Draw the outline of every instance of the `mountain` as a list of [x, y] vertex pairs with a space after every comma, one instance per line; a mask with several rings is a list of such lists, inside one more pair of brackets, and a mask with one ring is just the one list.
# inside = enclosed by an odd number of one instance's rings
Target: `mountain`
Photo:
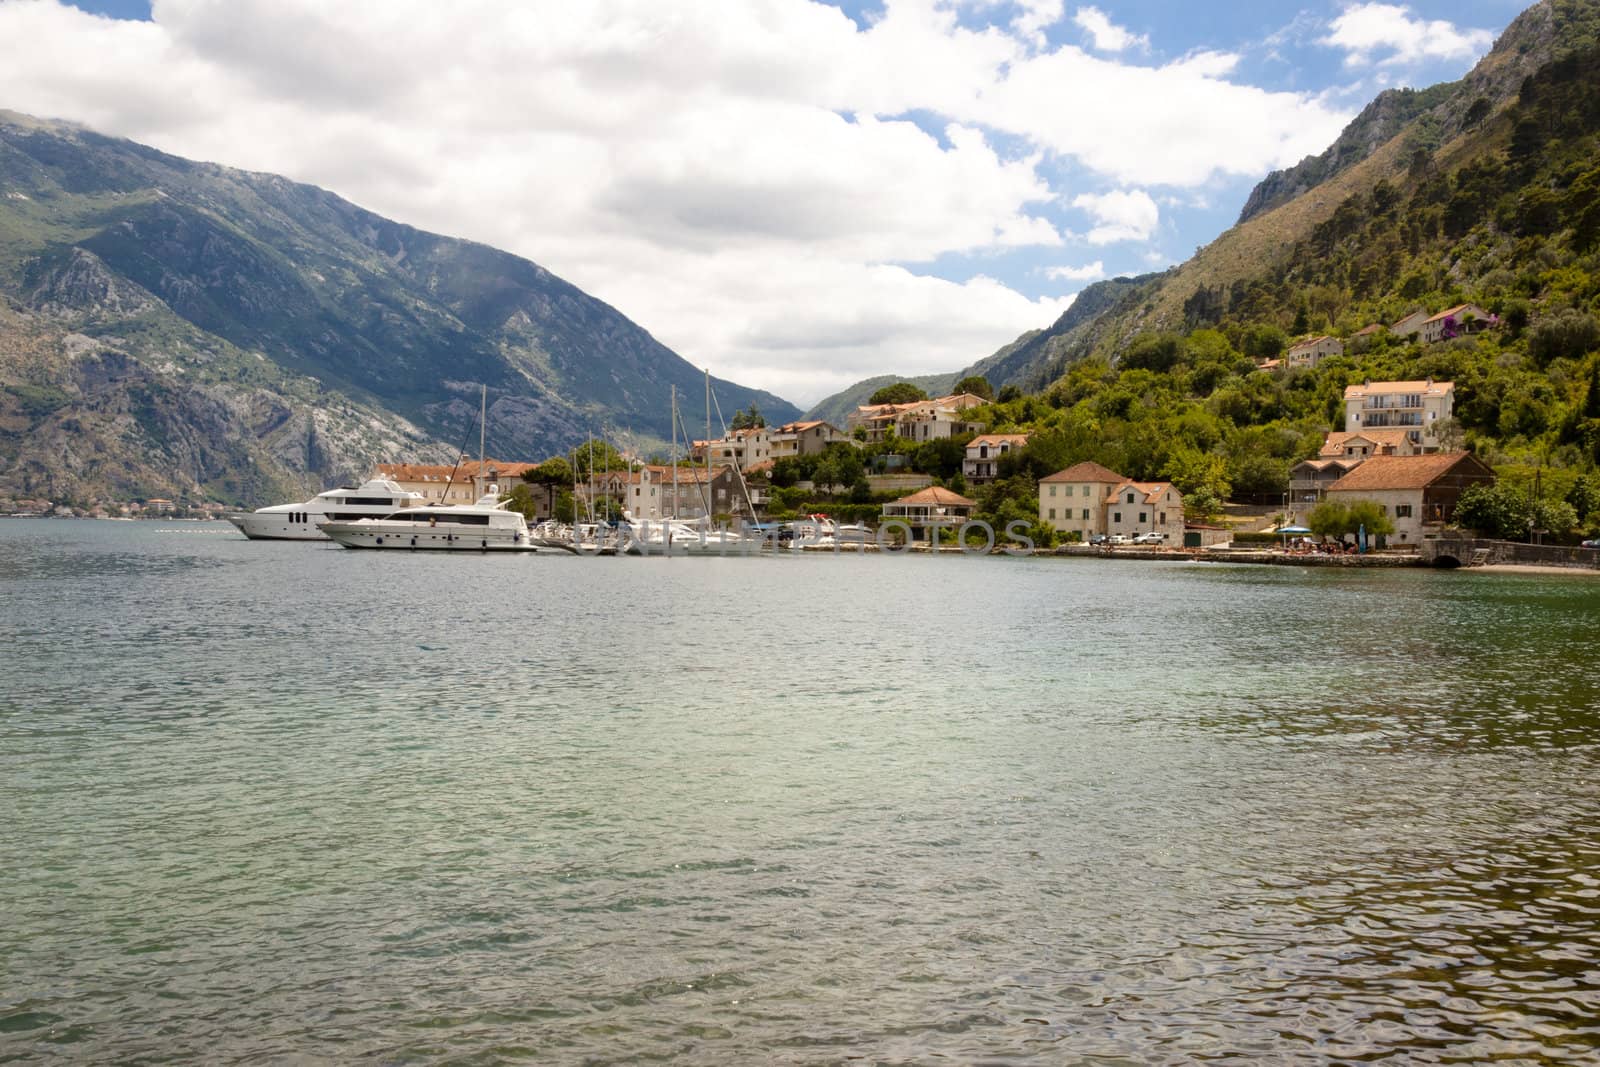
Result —
[[[1142, 334], [1212, 325], [1274, 325], [1291, 331], [1308, 309], [1307, 328], [1347, 332], [1375, 320], [1392, 321], [1416, 306], [1444, 307], [1464, 299], [1499, 301], [1508, 294], [1474, 288], [1464, 268], [1482, 257], [1452, 253], [1476, 223], [1487, 223], [1477, 241], [1519, 237], [1515, 226], [1500, 225], [1515, 205], [1500, 199], [1533, 196], [1540, 179], [1550, 195], [1569, 188], [1589, 133], [1581, 103], [1563, 115], [1535, 98], [1540, 81], [1581, 85], [1589, 56], [1600, 41], [1600, 3], [1595, 0], [1543, 0], [1517, 17], [1473, 70], [1460, 80], [1420, 91], [1385, 91], [1359, 114], [1326, 152], [1264, 179], [1248, 197], [1238, 223], [1182, 264], [1102, 311], [1092, 342], [1075, 347], [1072, 355], [1114, 359]], [[1529, 170], [1528, 161], [1543, 153], [1561, 164]], [[1531, 250], [1512, 247], [1507, 254], [1521, 262]], [[1343, 275], [1328, 268], [1334, 252]], [[1457, 264], [1441, 274], [1440, 262]], [[1388, 221], [1370, 227], [1375, 215]]]
[[[668, 393], [675, 384], [686, 423], [703, 422], [703, 374], [616, 310], [529, 261], [486, 246], [432, 234], [378, 216], [321, 189], [277, 177], [188, 160], [65, 124], [0, 111], [0, 493], [79, 499], [186, 495], [249, 504], [364, 473], [377, 460], [443, 459], [472, 434], [480, 385], [489, 389], [489, 450], [505, 458], [540, 458], [594, 433], [630, 434], [644, 446], [669, 437]], [[724, 412], [755, 405], [780, 422], [800, 412], [774, 395], [713, 379]]]

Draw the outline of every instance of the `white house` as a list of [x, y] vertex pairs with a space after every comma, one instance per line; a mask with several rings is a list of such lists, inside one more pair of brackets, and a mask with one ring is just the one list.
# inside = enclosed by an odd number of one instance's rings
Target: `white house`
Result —
[[979, 484], [993, 480], [996, 476], [996, 467], [999, 457], [1024, 447], [1030, 435], [1023, 433], [1007, 434], [987, 434], [976, 437], [967, 444], [963, 465], [963, 475], [968, 483]]
[[1454, 392], [1453, 382], [1438, 382], [1429, 379], [1422, 381], [1368, 382], [1347, 387], [1345, 391], [1346, 433], [1393, 428], [1403, 429], [1411, 442], [1425, 451], [1436, 451], [1440, 445], [1434, 430], [1438, 422], [1452, 417]]
[[1449, 308], [1424, 320], [1421, 326], [1421, 336], [1424, 343], [1435, 343], [1452, 337], [1480, 332], [1496, 324], [1498, 320], [1491, 313], [1477, 305], [1468, 303]]

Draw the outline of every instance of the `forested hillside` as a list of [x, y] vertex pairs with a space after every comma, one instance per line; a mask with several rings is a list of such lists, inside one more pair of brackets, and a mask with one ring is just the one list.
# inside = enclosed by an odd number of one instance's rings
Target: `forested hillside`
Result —
[[[1325, 432], [1343, 426], [1342, 390], [1363, 380], [1450, 380], [1457, 384], [1454, 425], [1444, 427], [1448, 442], [1477, 451], [1509, 482], [1573, 504], [1575, 520], [1591, 529], [1600, 524], [1600, 49], [1594, 3], [1541, 5], [1570, 46], [1528, 75], [1508, 100], [1469, 100], [1459, 136], [1431, 145], [1426, 114], [1334, 181], [1344, 192], [1325, 215], [1252, 272], [1206, 281], [1191, 265], [1158, 283], [1160, 291], [1136, 293], [1101, 320], [1106, 340], [1039, 393], [984, 409], [981, 420], [993, 431], [1032, 430], [1038, 435], [1017, 463], [1017, 473], [1036, 477], [1082, 459], [1092, 459], [1139, 479], [1172, 478], [1203, 512], [1223, 498], [1270, 499], [1287, 487], [1288, 468], [1316, 451]], [[1497, 327], [1430, 345], [1362, 327], [1473, 302], [1494, 315]], [[1345, 340], [1346, 352], [1306, 369], [1258, 369], [1298, 338], [1332, 333]], [[991, 511], [1007, 493], [1021, 502], [1032, 489], [1025, 479], [989, 489]], [[1251, 219], [1243, 228], [1271, 226], [1277, 212], [1294, 213], [1297, 201]], [[1161, 305], [1181, 309], [1169, 328], [1153, 329]], [[1209, 279], [1222, 274], [1213, 255]]]

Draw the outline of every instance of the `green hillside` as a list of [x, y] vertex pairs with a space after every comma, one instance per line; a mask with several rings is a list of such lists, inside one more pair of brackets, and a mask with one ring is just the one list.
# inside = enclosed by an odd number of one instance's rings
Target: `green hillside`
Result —
[[[1448, 379], [1456, 383], [1456, 417], [1445, 436], [1492, 462], [1506, 479], [1573, 506], [1573, 518], [1590, 528], [1600, 525], [1600, 148], [1600, 4], [1567, 1], [1541, 4], [1520, 17], [1481, 66], [1494, 77], [1469, 77], [1427, 97], [1433, 104], [1399, 126], [1389, 140], [1292, 199], [1252, 215], [1180, 268], [1132, 292], [1092, 321], [1094, 335], [1052, 384], [1020, 400], [983, 409], [980, 419], [992, 430], [1028, 429], [1038, 434], [1015, 468], [1021, 482], [989, 491], [1024, 499], [1033, 477], [1088, 458], [1137, 478], [1170, 478], [1201, 502], [1228, 497], [1269, 501], [1285, 490], [1291, 464], [1314, 453], [1326, 431], [1342, 427], [1344, 386], [1372, 380]], [[1391, 335], [1355, 336], [1367, 324], [1392, 322], [1417, 309], [1434, 313], [1470, 301], [1496, 316], [1497, 328], [1428, 345]], [[1257, 362], [1281, 354], [1295, 338], [1325, 333], [1346, 338], [1346, 352], [1312, 369], [1261, 371]], [[1547, 57], [1543, 65], [1521, 74], [1504, 98], [1474, 95], [1531, 55]]]

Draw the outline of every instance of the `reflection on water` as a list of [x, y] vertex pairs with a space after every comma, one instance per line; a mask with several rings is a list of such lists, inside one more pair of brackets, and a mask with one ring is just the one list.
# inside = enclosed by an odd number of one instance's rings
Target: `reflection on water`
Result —
[[0, 659], [8, 684], [0, 699], [0, 901], [0, 1057], [60, 1060], [379, 1058], [386, 1061], [999, 1062], [1578, 1061], [1600, 1053], [1600, 790], [1595, 790], [1600, 694], [1591, 648], [1600, 584], [1585, 578], [1333, 572], [1072, 560], [826, 558], [639, 560], [411, 557], [160, 533], [143, 524], [0, 522]]

